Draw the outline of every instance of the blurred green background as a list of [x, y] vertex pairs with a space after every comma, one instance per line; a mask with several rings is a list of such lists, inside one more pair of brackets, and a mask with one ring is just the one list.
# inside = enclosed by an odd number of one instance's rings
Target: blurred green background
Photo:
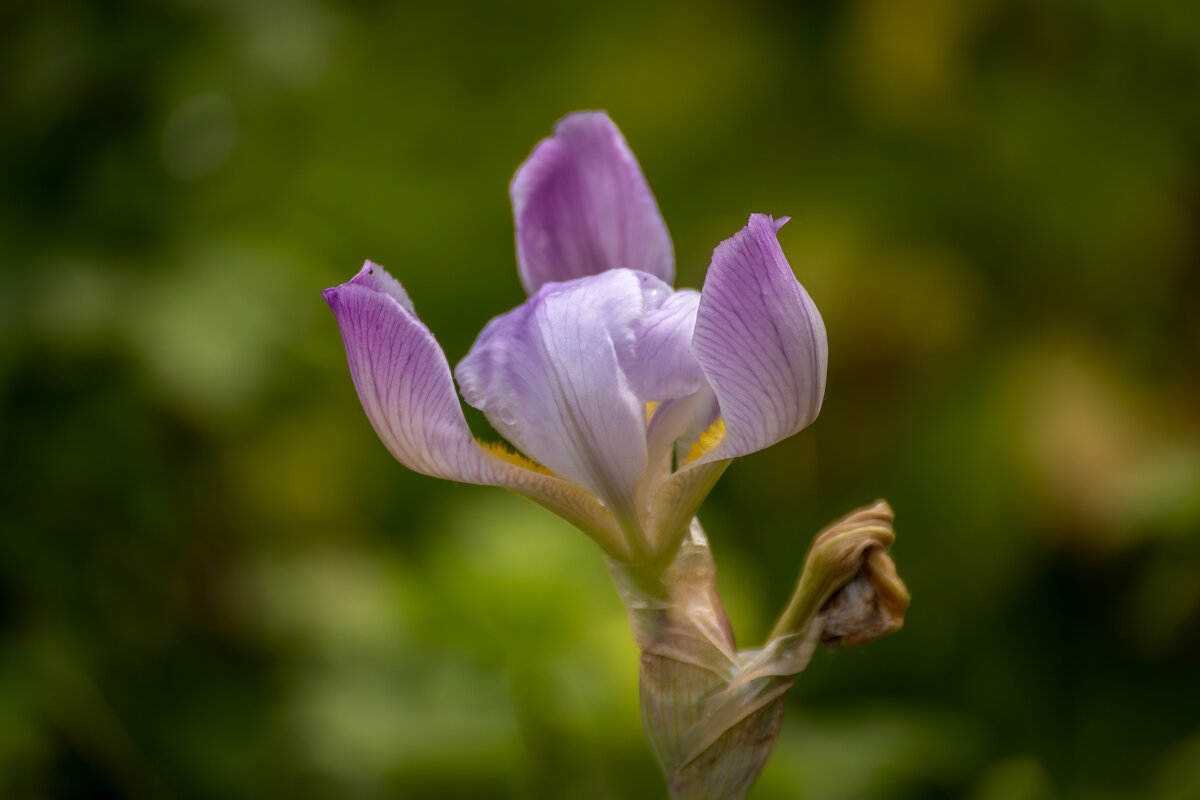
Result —
[[368, 256], [398, 276], [455, 364], [487, 319], [520, 303], [506, 185], [516, 166], [567, 111], [607, 108], [639, 157], [676, 242], [679, 286], [700, 286], [712, 248], [758, 211], [794, 218], [780, 235], [789, 260], [824, 314], [831, 346], [828, 391], [820, 420], [796, 438], [734, 464], [702, 510], [740, 640], [756, 644], [787, 597], [810, 537], [827, 522], [882, 495], [898, 510], [895, 558], [915, 598], [903, 632], [862, 649], [820, 653], [792, 691], [779, 747], [751, 798], [1041, 800], [1060, 798], [1200, 799], [1200, 5], [1184, 2], [873, 0], [815, 3], [336, 3], [319, 0], [14, 3], [0, 9], [0, 248], [5, 269], [0, 314], [0, 798], [661, 798], [666, 794], [637, 717], [635, 649], [600, 555], [587, 539], [537, 507], [496, 489], [451, 485], [408, 472], [389, 458], [361, 412], [322, 289], [350, 278]]

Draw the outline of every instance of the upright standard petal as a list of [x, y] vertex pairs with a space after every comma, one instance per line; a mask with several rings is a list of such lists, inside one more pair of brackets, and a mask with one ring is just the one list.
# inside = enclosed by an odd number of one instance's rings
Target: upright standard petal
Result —
[[525, 453], [562, 476], [591, 490], [626, 524], [636, 515], [633, 507], [637, 484], [646, 468], [645, 403], [633, 387], [628, 372], [635, 359], [637, 341], [644, 323], [645, 305], [641, 276], [628, 270], [615, 270], [570, 282], [546, 284], [522, 306], [491, 321], [456, 368], [456, 376], [466, 402], [483, 411], [500, 433]]
[[408, 468], [435, 477], [472, 483], [497, 484], [497, 467], [472, 437], [456, 395], [447, 360], [431, 332], [417, 317], [402, 285], [381, 268], [368, 260], [356, 278], [322, 293], [339, 322], [354, 383], [370, 422], [392, 455]]
[[516, 230], [517, 256], [521, 281], [531, 296], [547, 281], [564, 281], [620, 267], [643, 271], [672, 284], [674, 273], [673, 246], [658, 207], [635, 158], [619, 130], [604, 112], [581, 112], [567, 116], [557, 124], [553, 136], [542, 141], [519, 168], [510, 186]]
[[827, 339], [823, 322], [811, 298], [796, 279], [778, 243], [777, 229], [787, 222], [756, 213], [739, 233], [719, 245], [714, 252], [698, 308], [692, 349], [716, 395], [724, 425], [724, 438], [703, 460], [725, 459], [760, 450], [793, 434], [810, 424], [819, 412], [824, 393], [827, 361]]

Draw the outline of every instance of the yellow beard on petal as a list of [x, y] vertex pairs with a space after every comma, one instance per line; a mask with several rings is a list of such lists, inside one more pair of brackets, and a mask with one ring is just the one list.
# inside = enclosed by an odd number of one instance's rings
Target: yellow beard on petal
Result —
[[512, 464], [537, 473], [554, 477], [554, 473], [531, 459], [512, 449], [504, 442], [492, 442], [476, 439], [480, 446], [493, 455]]
[[697, 441], [693, 443], [683, 463], [687, 464], [708, 453], [720, 443], [725, 433], [725, 425], [722, 418], [718, 418], [704, 431], [699, 434]]

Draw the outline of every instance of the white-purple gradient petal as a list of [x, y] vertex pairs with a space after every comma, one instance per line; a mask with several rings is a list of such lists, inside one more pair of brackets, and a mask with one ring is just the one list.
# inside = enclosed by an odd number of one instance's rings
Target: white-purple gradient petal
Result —
[[592, 536], [611, 556], [628, 558], [630, 546], [611, 515], [590, 494], [556, 476], [541, 473], [488, 452], [474, 440], [465, 421], [446, 358], [430, 331], [419, 319], [401, 285], [384, 270], [368, 261], [355, 279], [322, 293], [335, 314], [343, 335], [352, 376], [365, 412], [378, 435], [395, 458], [410, 469], [442, 479], [506, 487], [534, 500]]
[[762, 449], [800, 431], [816, 418], [823, 400], [827, 361], [827, 342], [824, 324], [812, 300], [794, 276], [778, 242], [777, 230], [786, 221], [755, 213], [741, 231], [715, 248], [698, 308], [692, 349], [717, 397], [726, 432], [719, 446], [702, 460], [737, 457]]
[[620, 267], [644, 271], [672, 284], [674, 273], [673, 245], [654, 198], [636, 160], [619, 130], [604, 112], [579, 112], [565, 117], [557, 124], [553, 136], [542, 141], [517, 171], [510, 186], [516, 232], [518, 266], [522, 283], [530, 296], [545, 282], [564, 281]]
[[490, 321], [454, 372], [466, 402], [483, 411], [499, 432], [527, 455], [600, 497], [621, 520], [634, 518], [633, 499], [647, 462], [645, 404], [630, 381], [628, 371], [634, 360], [645, 311], [641, 276], [628, 270], [615, 270], [569, 282], [546, 284], [521, 307]]

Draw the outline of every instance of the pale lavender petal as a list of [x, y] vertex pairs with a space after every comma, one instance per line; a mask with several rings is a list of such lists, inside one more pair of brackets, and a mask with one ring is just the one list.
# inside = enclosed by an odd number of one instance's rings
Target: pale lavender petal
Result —
[[820, 410], [826, 382], [827, 344], [824, 323], [810, 297], [796, 279], [778, 243], [777, 230], [785, 221], [758, 214], [752, 215], [745, 229], [716, 247], [703, 289], [693, 337], [693, 351], [718, 399], [726, 433], [720, 445], [705, 458], [729, 458], [760, 450], [793, 434], [812, 422]]
[[355, 279], [323, 292], [340, 326], [354, 383], [370, 422], [392, 455], [408, 468], [431, 476], [465, 482], [488, 484], [500, 483], [501, 467], [474, 441], [461, 410], [445, 355], [428, 328], [417, 317], [401, 284], [369, 260]]
[[490, 453], [474, 440], [465, 421], [445, 356], [431, 333], [417, 317], [400, 283], [370, 261], [352, 281], [323, 292], [341, 327], [354, 382], [369, 420], [390, 452], [405, 466], [431, 476], [465, 482], [504, 486], [536, 501], [593, 537], [611, 556], [628, 559], [632, 551], [610, 513], [590, 494], [561, 478], [543, 473]]
[[645, 306], [641, 275], [627, 270], [616, 270], [570, 282], [546, 284], [522, 306], [491, 321], [454, 372], [466, 401], [483, 412], [506, 439], [557, 474], [586, 487], [600, 497], [620, 519], [631, 519], [637, 484], [647, 465], [645, 405], [626, 374], [636, 355], [637, 339], [643, 324]]
[[[646, 294], [647, 306], [644, 328], [638, 342], [636, 360], [631, 373], [636, 390], [644, 401], [663, 401], [682, 397], [693, 393], [704, 385], [704, 374], [690, 350], [700, 293], [693, 290], [672, 291], [662, 283], [667, 292], [652, 291]], [[658, 283], [655, 279], [645, 276], [644, 285]]]
[[670, 284], [674, 276], [673, 246], [653, 196], [637, 162], [619, 130], [603, 112], [581, 112], [567, 116], [557, 124], [553, 136], [542, 141], [519, 168], [510, 186], [516, 230], [517, 254], [521, 281], [530, 296], [546, 281], [564, 281], [617, 268], [629, 268], [655, 275]]
[[706, 387], [683, 397], [660, 402], [648, 424], [646, 434], [648, 459], [648, 469], [639, 488], [642, 508], [649, 505], [651, 499], [657, 492], [663, 481], [672, 474], [676, 462], [675, 453], [680, 437], [685, 435], [690, 421], [705, 395], [711, 396], [711, 390]]

